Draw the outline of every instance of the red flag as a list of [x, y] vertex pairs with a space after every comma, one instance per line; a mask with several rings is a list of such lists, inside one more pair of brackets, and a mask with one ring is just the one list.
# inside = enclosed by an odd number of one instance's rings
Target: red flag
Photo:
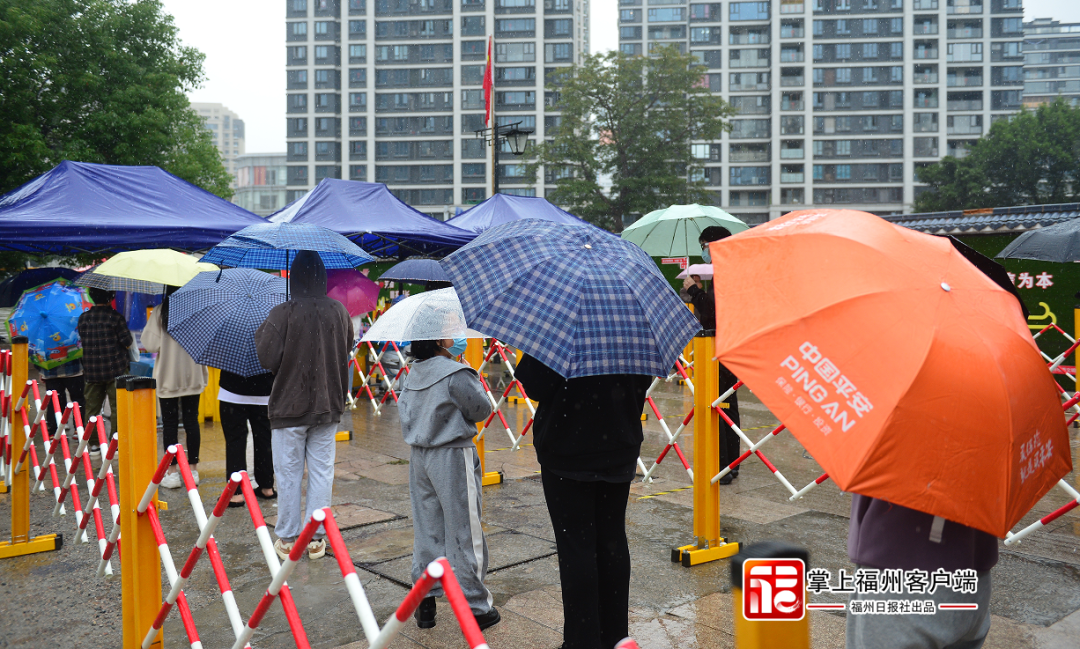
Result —
[[493, 42], [493, 35], [489, 40], [487, 51], [487, 59], [484, 73], [483, 86], [485, 102], [485, 126], [489, 125], [491, 119], [493, 103], [492, 104], [493, 86], [493, 58], [492, 54]]

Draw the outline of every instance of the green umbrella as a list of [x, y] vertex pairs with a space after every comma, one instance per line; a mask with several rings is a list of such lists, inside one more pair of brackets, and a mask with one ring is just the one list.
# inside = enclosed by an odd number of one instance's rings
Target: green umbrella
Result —
[[747, 225], [739, 219], [716, 207], [691, 204], [687, 205], [673, 205], [667, 208], [650, 212], [621, 232], [622, 238], [636, 244], [652, 257], [677, 257], [700, 256], [701, 250], [698, 238], [702, 230], [711, 226], [719, 226], [727, 228], [732, 234], [748, 229]]

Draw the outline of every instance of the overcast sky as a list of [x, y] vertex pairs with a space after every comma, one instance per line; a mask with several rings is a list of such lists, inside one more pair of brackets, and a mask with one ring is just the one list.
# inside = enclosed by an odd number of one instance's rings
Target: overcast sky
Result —
[[[203, 86], [190, 94], [191, 101], [222, 103], [235, 112], [246, 122], [246, 152], [284, 152], [285, 108], [285, 46], [284, 3], [280, 0], [163, 0], [166, 12], [173, 15], [183, 43], [197, 48], [206, 54], [205, 70], [206, 78]], [[617, 0], [591, 0], [591, 50], [597, 52], [616, 48], [618, 44]], [[1080, 3], [1076, 0], [1024, 0], [1025, 18], [1050, 17], [1067, 22], [1080, 22]]]

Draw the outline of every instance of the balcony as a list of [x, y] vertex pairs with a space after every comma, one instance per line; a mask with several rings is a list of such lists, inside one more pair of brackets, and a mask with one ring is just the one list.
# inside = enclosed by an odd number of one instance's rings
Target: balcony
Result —
[[804, 100], [801, 98], [795, 99], [791, 99], [786, 96], [782, 98], [781, 106], [781, 110], [786, 111], [800, 111], [804, 110], [805, 104]]
[[781, 183], [804, 183], [805, 174], [802, 172], [795, 173], [793, 172], [781, 172]]
[[974, 15], [983, 13], [983, 7], [982, 3], [969, 2], [965, 0], [950, 0], [947, 4], [946, 13], [952, 15]]
[[913, 34], [918, 35], [936, 35], [939, 33], [938, 22], [916, 22], [913, 26]]
[[983, 32], [982, 27], [959, 27], [957, 28], [951, 28], [947, 30], [947, 39], [971, 39], [982, 38]]
[[780, 150], [780, 159], [804, 159], [805, 155], [805, 148], [782, 148]]
[[938, 72], [922, 72], [914, 74], [914, 83], [925, 84], [938, 84]]
[[801, 48], [797, 49], [791, 49], [781, 48], [780, 59], [781, 63], [787, 63], [802, 62], [805, 60], [804, 53]]
[[800, 14], [804, 12], [804, 3], [801, 1], [781, 0], [780, 5], [780, 14]]
[[947, 78], [947, 87], [981, 87], [983, 84], [983, 78], [981, 75], [963, 76], [950, 74]]
[[804, 75], [793, 75], [781, 74], [781, 87], [801, 87], [805, 85], [805, 79]]
[[955, 125], [951, 125], [947, 127], [947, 135], [981, 135], [983, 131], [981, 123], [974, 124], [965, 121]]
[[947, 109], [950, 111], [968, 111], [966, 110], [977, 111], [982, 110], [983, 104], [982, 99], [966, 99], [962, 100], [947, 100]]
[[915, 47], [913, 58], [917, 60], [936, 60], [939, 56], [938, 48], [925, 48]]

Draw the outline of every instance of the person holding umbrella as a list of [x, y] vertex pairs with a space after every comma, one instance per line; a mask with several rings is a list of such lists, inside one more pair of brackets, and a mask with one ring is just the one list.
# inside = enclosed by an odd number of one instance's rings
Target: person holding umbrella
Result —
[[[335, 436], [345, 405], [349, 354], [353, 340], [352, 322], [344, 304], [327, 296], [327, 271], [318, 251], [302, 250], [297, 252], [290, 271], [291, 299], [273, 308], [255, 335], [256, 350], [262, 367], [275, 375], [269, 402], [269, 414], [272, 431], [273, 458], [279, 493], [276, 551], [282, 559], [286, 559], [303, 524], [316, 509], [330, 506], [334, 470]], [[321, 527], [308, 547], [308, 558], [315, 559], [325, 556], [326, 544]], [[308, 473], [306, 511], [302, 504], [301, 484], [306, 463]]]
[[[178, 442], [178, 425], [181, 418], [184, 424], [186, 440], [185, 449], [195, 483], [199, 484], [198, 466], [201, 441], [199, 414], [200, 397], [209, 380], [207, 367], [196, 363], [189, 353], [168, 333], [170, 304], [170, 296], [179, 289], [175, 286], [167, 286], [162, 304], [153, 308], [141, 337], [142, 346], [148, 351], [158, 353], [153, 370], [153, 377], [157, 384], [157, 393], [161, 408], [163, 446], [167, 448]], [[175, 459], [160, 485], [170, 489], [181, 488], [182, 482]]]
[[[481, 463], [474, 442], [476, 425], [492, 413], [492, 407], [475, 369], [451, 359], [465, 352], [468, 337], [482, 334], [469, 331], [454, 288], [447, 288], [408, 297], [382, 314], [363, 339], [377, 341], [409, 338], [412, 363], [398, 402], [403, 439], [411, 446], [409, 484], [414, 523], [413, 580], [419, 579], [427, 565], [442, 555], [448, 557], [480, 629], [494, 625], [502, 619], [484, 582], [488, 564], [488, 550], [480, 519], [482, 482]], [[423, 600], [414, 615], [419, 629], [436, 626], [436, 597], [442, 594], [439, 588]]]
[[[128, 350], [133, 343], [133, 338], [122, 315], [114, 309], [111, 303], [114, 297], [113, 291], [90, 287], [87, 292], [95, 304], [78, 318], [77, 330], [83, 346], [84, 393], [87, 406], [83, 421], [88, 421], [89, 417], [101, 415], [104, 402], [107, 396], [110, 404], [110, 434], [117, 432], [116, 388], [115, 379], [129, 371], [130, 363]], [[94, 453], [97, 445], [91, 444], [89, 452]]]
[[[274, 307], [285, 301], [286, 282], [283, 278], [249, 268], [230, 268], [217, 271], [200, 273], [169, 298], [169, 333], [198, 363], [221, 369], [218, 396], [225, 447], [226, 475], [247, 470], [247, 441], [250, 427], [254, 452], [253, 476], [258, 485], [254, 495], [263, 499], [276, 499], [271, 427], [268, 412], [268, 404], [274, 379], [259, 363], [255, 342], [255, 333]], [[230, 501], [230, 507], [243, 507], [243, 494], [236, 494]]]
[[[684, 301], [691, 303], [703, 329], [715, 330], [716, 312], [713, 286], [706, 290], [699, 281], [690, 276], [684, 279], [683, 288], [680, 294]], [[720, 456], [720, 465], [725, 467], [740, 456], [740, 437], [730, 427], [724, 426], [723, 439]], [[703, 258], [706, 263], [711, 263], [709, 248], [710, 243], [722, 240], [732, 235], [727, 228], [720, 226], [710, 226], [701, 231], [699, 238]], [[718, 380], [719, 394], [722, 394], [739, 381], [737, 377], [720, 362]], [[734, 392], [726, 403], [728, 415], [737, 426], [741, 426], [737, 392]], [[729, 485], [740, 474], [738, 465], [718, 481], [720, 485]], [[713, 285], [717, 281], [714, 274]]]
[[701, 327], [679, 299], [650, 257], [638, 246], [589, 226], [561, 225], [533, 218], [493, 227], [442, 261], [461, 301], [467, 324], [521, 350], [524, 354], [515, 374], [530, 397], [539, 401], [533, 427], [544, 492], [557, 543], [564, 618], [564, 649], [610, 649], [627, 635], [631, 566], [625, 526], [626, 505], [643, 437], [640, 416], [652, 377], [666, 376], [686, 344]]

